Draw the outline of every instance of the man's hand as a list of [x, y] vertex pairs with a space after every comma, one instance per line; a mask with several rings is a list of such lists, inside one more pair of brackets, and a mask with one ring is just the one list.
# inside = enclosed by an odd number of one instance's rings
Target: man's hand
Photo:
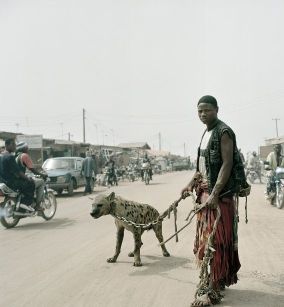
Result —
[[34, 181], [32, 177], [26, 176], [26, 179], [30, 181], [31, 182], [33, 182]]
[[216, 209], [218, 204], [219, 198], [220, 197], [216, 194], [213, 194], [211, 193], [208, 198], [206, 202], [206, 206], [210, 208], [211, 209]]
[[185, 187], [183, 190], [182, 188], [181, 194], [182, 198], [186, 198], [187, 197], [192, 193], [193, 189], [192, 187], [189, 186]]
[[48, 177], [48, 175], [44, 173], [41, 173], [40, 175], [45, 181]]

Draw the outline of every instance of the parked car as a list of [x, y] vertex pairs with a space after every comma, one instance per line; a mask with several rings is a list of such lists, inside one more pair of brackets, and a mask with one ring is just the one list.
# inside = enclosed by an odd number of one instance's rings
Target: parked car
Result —
[[[50, 178], [49, 187], [54, 190], [59, 194], [63, 193], [63, 190], [67, 190], [68, 195], [72, 196], [74, 190], [80, 187], [85, 186], [85, 178], [81, 174], [82, 164], [84, 159], [80, 157], [59, 157], [57, 158], [50, 158], [45, 161], [42, 167], [47, 173], [49, 178]], [[91, 183], [92, 188], [94, 187], [95, 179], [93, 176]]]

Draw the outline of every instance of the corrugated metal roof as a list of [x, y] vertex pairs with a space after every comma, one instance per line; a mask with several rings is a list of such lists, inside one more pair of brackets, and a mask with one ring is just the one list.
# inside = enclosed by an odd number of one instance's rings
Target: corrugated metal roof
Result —
[[124, 148], [137, 148], [150, 149], [150, 146], [146, 143], [148, 142], [134, 142], [132, 143], [121, 143], [117, 146]]

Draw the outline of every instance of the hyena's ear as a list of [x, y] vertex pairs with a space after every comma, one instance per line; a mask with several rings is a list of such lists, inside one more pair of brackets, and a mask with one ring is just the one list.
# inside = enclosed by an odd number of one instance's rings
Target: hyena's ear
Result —
[[113, 192], [108, 196], [107, 195], [107, 199], [110, 201], [113, 201], [115, 197], [115, 193]]

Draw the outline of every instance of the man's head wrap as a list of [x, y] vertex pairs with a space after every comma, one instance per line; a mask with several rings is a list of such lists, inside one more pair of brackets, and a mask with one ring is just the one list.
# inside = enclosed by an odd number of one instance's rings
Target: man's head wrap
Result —
[[280, 150], [281, 152], [282, 148], [281, 144], [277, 143], [279, 144], [276, 144], [272, 147], [274, 147], [274, 150]]
[[213, 107], [218, 108], [217, 100], [212, 96], [208, 95], [201, 97], [200, 100], [199, 100], [197, 105], [202, 104], [200, 103], [204, 103], [211, 104]]
[[25, 142], [19, 142], [18, 144], [17, 142], [16, 149], [17, 152], [22, 152], [23, 150], [28, 148], [28, 144]]

